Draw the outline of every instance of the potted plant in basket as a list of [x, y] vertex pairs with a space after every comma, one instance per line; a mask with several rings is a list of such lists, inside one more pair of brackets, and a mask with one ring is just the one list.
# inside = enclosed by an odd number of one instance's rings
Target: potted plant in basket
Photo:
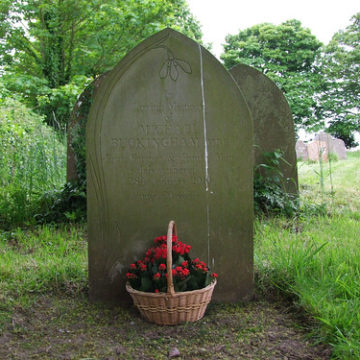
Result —
[[128, 281], [126, 288], [143, 316], [150, 321], [160, 324], [169, 325], [187, 321], [195, 321], [203, 317], [208, 303], [210, 302], [212, 293], [216, 283], [217, 273], [211, 272], [206, 263], [197, 258], [191, 259], [190, 254], [191, 246], [180, 241], [177, 236], [175, 222], [170, 221], [167, 236], [159, 236], [154, 239], [154, 245], [147, 250], [144, 258], [131, 264], [126, 276]]

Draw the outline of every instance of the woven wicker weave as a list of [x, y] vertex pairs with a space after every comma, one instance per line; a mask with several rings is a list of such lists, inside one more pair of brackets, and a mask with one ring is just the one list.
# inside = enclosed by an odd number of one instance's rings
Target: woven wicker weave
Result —
[[170, 221], [167, 234], [167, 293], [153, 293], [138, 291], [132, 288], [128, 282], [126, 285], [126, 289], [132, 297], [134, 303], [137, 307], [144, 318], [151, 322], [162, 325], [174, 325], [185, 322], [195, 322], [203, 317], [208, 304], [211, 300], [213, 290], [216, 284], [216, 280], [206, 287], [198, 290], [175, 293], [173, 284], [172, 271], [172, 234], [176, 235], [176, 226], [174, 221]]

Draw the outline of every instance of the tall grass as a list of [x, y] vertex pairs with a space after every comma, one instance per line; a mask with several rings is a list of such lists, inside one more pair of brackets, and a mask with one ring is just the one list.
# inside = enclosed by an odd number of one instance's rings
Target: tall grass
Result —
[[66, 157], [65, 136], [61, 136], [44, 124], [42, 118], [28, 109], [16, 100], [9, 99], [0, 101], [0, 177], [1, 181], [0, 200], [0, 228], [7, 228], [28, 222], [32, 222], [40, 205], [39, 201], [44, 193], [61, 187], [65, 183]]
[[[341, 359], [360, 359], [360, 254], [359, 250], [360, 232], [360, 183], [359, 178], [360, 160], [359, 153], [350, 153], [347, 160], [332, 163], [332, 181], [335, 195], [331, 196], [331, 182], [324, 163], [324, 177], [319, 179], [318, 164], [303, 164], [299, 169], [299, 180], [307, 201], [323, 201], [326, 195], [327, 214], [319, 216], [308, 216], [305, 211], [302, 216], [292, 219], [279, 218], [256, 221], [255, 260], [258, 285], [264, 289], [276, 288], [297, 299], [297, 303], [315, 319], [319, 326], [317, 334], [321, 339], [333, 345], [335, 357]], [[325, 189], [322, 190], [321, 180]]]

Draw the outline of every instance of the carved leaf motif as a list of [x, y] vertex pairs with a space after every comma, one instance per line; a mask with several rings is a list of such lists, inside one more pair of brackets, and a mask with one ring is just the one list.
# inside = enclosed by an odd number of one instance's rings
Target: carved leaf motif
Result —
[[178, 72], [177, 67], [174, 61], [171, 62], [170, 72], [170, 76], [172, 80], [176, 81], [178, 77]]
[[181, 68], [185, 73], [191, 74], [192, 72], [191, 66], [186, 62], [180, 59], [176, 59], [175, 61]]
[[168, 74], [168, 71], [169, 61], [165, 61], [165, 62], [162, 66], [160, 72], [160, 78], [166, 78]]

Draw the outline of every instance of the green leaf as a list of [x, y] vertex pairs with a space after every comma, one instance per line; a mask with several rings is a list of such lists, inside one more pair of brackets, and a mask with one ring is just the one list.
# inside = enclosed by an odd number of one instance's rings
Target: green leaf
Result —
[[146, 276], [142, 276], [141, 278], [141, 282], [140, 291], [147, 292], [151, 291], [152, 289], [152, 280], [150, 278]]
[[210, 273], [211, 272], [207, 272], [206, 275], [204, 285], [205, 288], [207, 286], [211, 283], [212, 279]]

